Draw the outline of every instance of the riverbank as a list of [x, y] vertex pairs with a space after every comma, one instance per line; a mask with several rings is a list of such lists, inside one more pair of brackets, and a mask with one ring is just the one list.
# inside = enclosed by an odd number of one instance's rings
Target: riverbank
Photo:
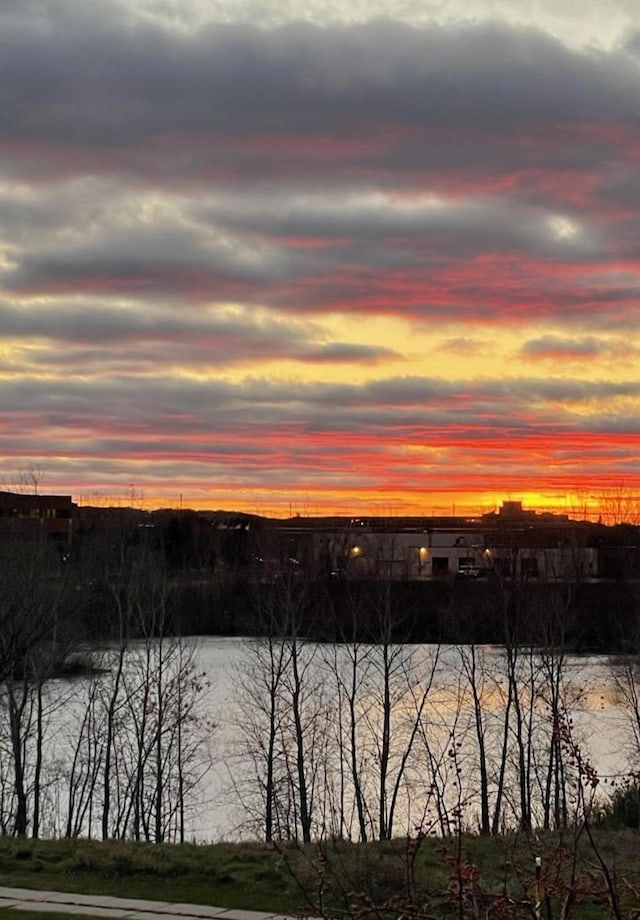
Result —
[[[0, 885], [26, 888], [160, 900], [287, 914], [396, 918], [399, 914], [426, 917], [498, 916], [502, 918], [530, 917], [536, 897], [547, 905], [544, 916], [559, 916], [564, 904], [567, 918], [599, 918], [611, 916], [611, 893], [606, 884], [606, 871], [610, 874], [623, 916], [632, 916], [640, 905], [640, 835], [629, 830], [594, 829], [594, 847], [583, 828], [541, 837], [521, 834], [487, 838], [468, 836], [446, 839], [403, 839], [360, 845], [337, 841], [325, 845], [276, 847], [264, 844], [171, 845], [73, 840], [0, 840]], [[540, 878], [536, 881], [536, 857], [541, 859]]]

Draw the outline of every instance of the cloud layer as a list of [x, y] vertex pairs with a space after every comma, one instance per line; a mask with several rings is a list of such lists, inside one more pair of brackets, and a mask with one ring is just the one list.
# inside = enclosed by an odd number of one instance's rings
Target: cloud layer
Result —
[[640, 59], [633, 24], [621, 5], [614, 20], [629, 30], [620, 41], [595, 49], [569, 41], [565, 20], [553, 29], [548, 6], [539, 3], [538, 27], [517, 25], [507, 16], [470, 22], [386, 14], [384, 19], [332, 17], [277, 15], [265, 4], [259, 22], [240, 21], [220, 2], [213, 23], [200, 5], [49, 2], [11, 0], [0, 21], [0, 476], [34, 459], [46, 468], [50, 489], [119, 495], [131, 481], [160, 503], [177, 499], [277, 510], [301, 500], [317, 509], [382, 506], [431, 511], [435, 494], [463, 494], [478, 506], [503, 492], [552, 497], [624, 483], [640, 485], [639, 260]]

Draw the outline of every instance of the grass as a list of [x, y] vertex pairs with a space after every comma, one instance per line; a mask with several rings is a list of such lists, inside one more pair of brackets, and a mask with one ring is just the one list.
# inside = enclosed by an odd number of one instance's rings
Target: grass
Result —
[[269, 848], [257, 845], [233, 846], [160, 845], [79, 840], [37, 841], [0, 838], [0, 885], [205, 904], [224, 907], [240, 907], [260, 910], [293, 909], [299, 904], [299, 896], [291, 882], [285, 866], [279, 865], [278, 856]]
[[[0, 885], [184, 902], [286, 913], [324, 911], [330, 916], [359, 913], [364, 918], [373, 912], [394, 917], [412, 910], [435, 917], [473, 916], [473, 902], [485, 908], [504, 902], [500, 917], [530, 917], [534, 885], [534, 856], [542, 856], [552, 914], [556, 918], [567, 892], [572, 852], [572, 837], [550, 836], [540, 840], [520, 835], [495, 838], [465, 837], [461, 842], [461, 859], [457, 858], [457, 840], [425, 839], [414, 858], [415, 885], [408, 886], [413, 844], [402, 839], [360, 846], [338, 841], [323, 847], [291, 847], [280, 850], [261, 844], [162, 845], [75, 840], [37, 841], [0, 838]], [[640, 907], [640, 836], [631, 830], [599, 830], [599, 849], [615, 874], [626, 915]], [[602, 875], [584, 836], [580, 841], [577, 876], [573, 889], [576, 902], [571, 916], [583, 920], [610, 916]]]

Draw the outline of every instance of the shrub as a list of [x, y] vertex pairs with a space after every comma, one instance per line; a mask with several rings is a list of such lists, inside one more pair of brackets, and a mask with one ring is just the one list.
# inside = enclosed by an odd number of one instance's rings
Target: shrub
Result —
[[617, 828], [624, 827], [640, 830], [640, 782], [636, 780], [629, 780], [614, 791], [609, 801], [602, 805], [596, 821], [599, 825]]

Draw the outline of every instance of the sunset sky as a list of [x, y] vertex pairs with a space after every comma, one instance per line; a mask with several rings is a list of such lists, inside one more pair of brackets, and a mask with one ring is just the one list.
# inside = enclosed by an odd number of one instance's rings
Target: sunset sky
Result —
[[529, 507], [587, 503], [608, 489], [640, 489], [640, 7], [636, 0], [327, 0], [1, 0], [0, 34], [0, 478], [6, 485], [31, 462], [45, 470], [41, 488], [86, 501], [119, 499], [133, 491], [154, 504], [234, 508], [266, 513], [421, 513], [488, 510], [503, 498], [522, 498]]

